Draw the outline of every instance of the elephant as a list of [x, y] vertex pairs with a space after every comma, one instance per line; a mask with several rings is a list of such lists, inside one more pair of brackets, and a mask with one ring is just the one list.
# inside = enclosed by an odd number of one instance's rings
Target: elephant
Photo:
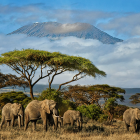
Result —
[[54, 119], [54, 126], [55, 130], [57, 130], [58, 122], [58, 106], [57, 102], [53, 101], [55, 100], [50, 100], [46, 99], [42, 101], [35, 100], [31, 101], [27, 106], [25, 110], [25, 125], [24, 130], [26, 130], [28, 126], [28, 122], [29, 124], [30, 120], [33, 124], [33, 130], [37, 129], [36, 128], [36, 122], [38, 119], [42, 119], [43, 121], [43, 127], [46, 132], [47, 130], [47, 123], [48, 119], [47, 119], [49, 115], [53, 115], [55, 116]]
[[129, 131], [129, 127], [132, 126], [133, 127], [133, 131], [135, 132], [139, 131], [140, 119], [140, 110], [138, 108], [132, 109], [134, 108], [130, 108], [126, 110], [123, 114], [123, 120], [125, 124], [125, 126], [127, 130], [128, 131]]
[[22, 123], [23, 127], [24, 125], [24, 109], [22, 105], [17, 103], [12, 103], [14, 104], [10, 103], [7, 103], [7, 105], [6, 103], [2, 109], [2, 118], [0, 126], [0, 130], [1, 129], [3, 124], [4, 124], [5, 120], [7, 122], [7, 126], [10, 126], [10, 122], [11, 124], [12, 128], [14, 126], [14, 122], [17, 117], [18, 119], [18, 124], [20, 129]]
[[58, 116], [60, 117], [58, 117], [58, 121], [59, 129], [63, 124], [63, 117]]
[[52, 114], [48, 114], [48, 118], [47, 118], [49, 122], [49, 126], [53, 126], [54, 130], [55, 128], [54, 129], [55, 124], [54, 121], [56, 117], [58, 117], [58, 123], [59, 129], [62, 125], [63, 123], [63, 117], [58, 116]]
[[71, 124], [71, 126], [73, 126], [75, 121], [77, 121], [77, 126], [80, 131], [82, 128], [82, 115], [79, 111], [73, 110], [68, 110], [64, 113], [63, 118], [63, 126], [66, 124]]

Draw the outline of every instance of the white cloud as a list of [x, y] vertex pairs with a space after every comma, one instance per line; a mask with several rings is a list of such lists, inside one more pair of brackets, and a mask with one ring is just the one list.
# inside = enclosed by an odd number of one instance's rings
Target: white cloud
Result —
[[114, 30], [116, 35], [120, 34], [124, 34], [130, 36], [135, 36], [140, 35], [140, 13], [127, 13], [127, 14], [119, 16], [119, 17], [112, 18], [106, 23], [102, 23], [98, 24], [98, 27], [104, 30]]
[[61, 34], [62, 33], [66, 33], [80, 31], [87, 30], [90, 26], [90, 24], [86, 24], [76, 23], [74, 24], [60, 24], [56, 26], [53, 24], [48, 24], [44, 27], [45, 29], [46, 30], [50, 33]]
[[[63, 38], [59, 40], [51, 41], [50, 40], [46, 38], [28, 37], [24, 35], [0, 35], [0, 49], [1, 53], [14, 50], [14, 49], [18, 49], [19, 50], [24, 48], [25, 49], [30, 48], [44, 50], [52, 52], [58, 52], [58, 51], [65, 54], [72, 55], [80, 56], [91, 60], [99, 69], [104, 71], [107, 73], [107, 77], [99, 78], [95, 79], [91, 77], [87, 77], [80, 80], [76, 82], [70, 83], [73, 84], [107, 84], [120, 87], [139, 87], [140, 79], [140, 71], [139, 73], [140, 67], [140, 38], [133, 38], [123, 42], [112, 45], [103, 44], [100, 42], [96, 40], [88, 39], [87, 40], [74, 37], [69, 37]], [[54, 78], [54, 83], [61, 83], [71, 79], [73, 75], [73, 73], [71, 73], [67, 72], [67, 73], [58, 76]], [[3, 67], [5, 66], [0, 66], [1, 71], [4, 73], [13, 73], [13, 71], [9, 68]], [[38, 83], [47, 84], [48, 79], [44, 79]]]

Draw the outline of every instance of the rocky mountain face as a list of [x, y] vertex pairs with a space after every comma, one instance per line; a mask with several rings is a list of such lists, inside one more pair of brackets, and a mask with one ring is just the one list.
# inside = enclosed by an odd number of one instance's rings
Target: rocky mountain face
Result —
[[106, 33], [100, 30], [94, 26], [86, 23], [81, 23], [67, 24], [63, 24], [55, 22], [47, 22], [39, 23], [38, 22], [28, 25], [26, 25], [8, 34], [8, 35], [15, 34], [27, 34], [29, 36], [43, 37], [47, 37], [53, 40], [62, 38], [63, 37], [74, 36], [79, 38], [90, 39], [96, 39], [100, 41], [105, 44], [115, 44], [117, 42], [122, 42], [123, 40], [113, 37]]

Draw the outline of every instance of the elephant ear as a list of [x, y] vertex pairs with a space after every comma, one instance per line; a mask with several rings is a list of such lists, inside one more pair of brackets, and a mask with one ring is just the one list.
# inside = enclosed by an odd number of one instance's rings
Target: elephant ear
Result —
[[48, 112], [46, 113], [50, 114], [50, 108], [49, 104], [47, 100], [43, 101], [43, 102], [41, 106], [42, 109], [46, 111], [44, 112]]
[[134, 111], [135, 113], [135, 117], [138, 121], [139, 120], [138, 118], [138, 114], [139, 116], [140, 114], [137, 113], [139, 113], [139, 109], [137, 107]]
[[52, 111], [55, 107], [58, 108], [58, 107], [57, 103], [53, 100], [49, 100], [50, 111], [51, 109]]

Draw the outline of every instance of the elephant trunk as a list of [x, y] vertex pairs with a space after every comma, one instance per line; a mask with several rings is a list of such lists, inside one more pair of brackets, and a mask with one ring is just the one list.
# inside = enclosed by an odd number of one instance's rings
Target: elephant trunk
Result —
[[54, 120], [54, 129], [57, 130], [58, 124], [58, 120], [59, 114], [57, 109], [55, 107], [53, 110], [53, 114], [54, 118], [53, 116]]
[[18, 115], [20, 116], [21, 120], [21, 125], [24, 126], [24, 109], [23, 108], [19, 111]]

